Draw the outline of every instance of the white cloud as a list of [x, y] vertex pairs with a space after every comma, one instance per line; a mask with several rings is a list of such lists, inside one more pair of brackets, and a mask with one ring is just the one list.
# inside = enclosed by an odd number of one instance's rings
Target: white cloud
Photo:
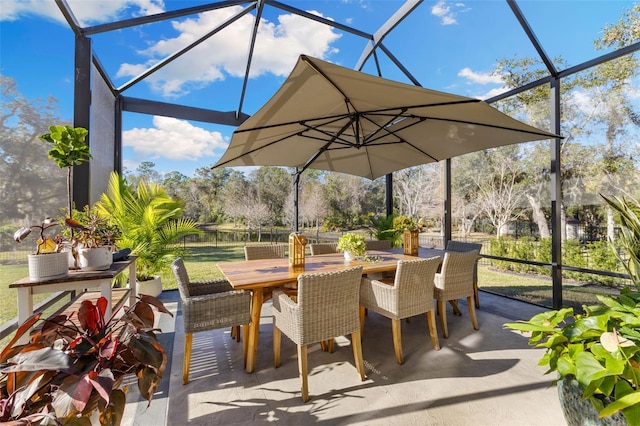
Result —
[[[115, 0], [103, 1], [69, 0], [67, 2], [72, 12], [81, 25], [88, 25], [105, 22], [123, 17], [138, 16], [160, 13], [164, 11], [164, 0]], [[0, 21], [6, 20], [11, 21], [27, 16], [38, 16], [62, 22], [66, 22], [54, 1], [50, 0], [2, 0], [2, 6], [0, 10]]]
[[467, 8], [465, 4], [461, 2], [457, 2], [452, 4], [448, 3], [444, 0], [439, 0], [431, 9], [431, 13], [436, 16], [440, 18], [442, 25], [452, 25], [458, 23], [457, 18], [458, 13], [468, 12], [471, 8]]
[[[224, 79], [226, 75], [237, 77], [244, 77], [248, 48], [254, 20], [252, 16], [247, 15], [236, 21], [173, 62], [144, 79], [149, 83], [153, 90], [167, 97], [175, 97], [183, 95], [195, 88], [201, 88], [213, 82]], [[279, 16], [277, 23], [261, 19], [255, 48], [252, 59], [250, 77], [254, 78], [268, 73], [278, 76], [287, 76], [301, 53], [320, 58], [325, 58], [336, 50], [330, 45], [341, 36], [327, 26], [296, 15], [284, 14]], [[149, 58], [146, 62], [135, 64], [123, 64], [118, 71], [117, 77], [133, 77], [157, 62], [182, 49], [220, 25], [241, 10], [241, 7], [231, 7], [200, 14], [197, 17], [171, 23], [178, 35], [174, 37], [166, 37], [140, 52]], [[320, 12], [310, 11], [318, 15], [321, 16]]]
[[216, 149], [224, 150], [229, 145], [220, 132], [210, 132], [195, 126], [186, 121], [168, 117], [154, 116], [153, 121], [154, 128], [135, 128], [123, 132], [123, 145], [131, 148], [138, 154], [150, 160], [162, 157], [171, 160], [187, 160], [196, 161], [204, 157], [213, 156]]
[[467, 67], [458, 72], [458, 76], [466, 79], [473, 83], [482, 84], [502, 84], [503, 82], [502, 78], [498, 75], [490, 73], [482, 73], [476, 72]]

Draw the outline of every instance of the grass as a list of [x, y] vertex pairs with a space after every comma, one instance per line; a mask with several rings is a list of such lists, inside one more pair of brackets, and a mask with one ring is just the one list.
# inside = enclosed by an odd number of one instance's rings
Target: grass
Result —
[[[551, 277], [508, 272], [496, 270], [484, 265], [479, 265], [478, 274], [479, 288], [498, 294], [543, 306], [552, 307], [552, 284]], [[563, 280], [563, 305], [580, 309], [583, 304], [589, 305], [598, 303], [597, 295], [610, 294], [616, 291], [602, 285], [596, 286], [582, 285], [578, 283], [573, 283], [569, 280]]]

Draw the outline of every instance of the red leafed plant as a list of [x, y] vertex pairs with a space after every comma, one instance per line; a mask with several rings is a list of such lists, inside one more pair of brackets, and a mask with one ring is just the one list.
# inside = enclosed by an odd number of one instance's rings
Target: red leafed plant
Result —
[[[102, 296], [94, 303], [90, 301], [83, 301], [76, 315], [60, 315], [41, 321], [41, 313], [35, 314], [18, 329], [12, 340], [0, 354], [0, 421], [18, 425], [25, 424], [91, 424], [90, 417], [95, 410], [99, 410], [100, 424], [120, 424], [126, 401], [124, 391], [120, 389], [123, 376], [130, 373], [136, 375], [140, 394], [150, 403], [166, 368], [167, 356], [157, 339], [153, 306], [160, 312], [172, 315], [157, 298], [141, 294], [134, 307], [125, 308], [120, 316], [117, 311], [105, 322], [104, 317], [108, 301]], [[16, 344], [20, 337], [29, 331], [40, 320], [43, 326], [32, 335], [28, 344]]]

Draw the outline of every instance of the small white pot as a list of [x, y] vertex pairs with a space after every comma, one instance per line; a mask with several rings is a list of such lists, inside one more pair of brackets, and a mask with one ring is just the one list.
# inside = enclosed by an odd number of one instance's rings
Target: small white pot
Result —
[[344, 255], [345, 261], [352, 261], [356, 259], [356, 255], [354, 253], [346, 251], [343, 251]]
[[82, 271], [90, 271], [107, 270], [111, 266], [113, 257], [111, 250], [107, 247], [98, 247], [94, 248], [78, 248], [78, 265]]
[[28, 260], [29, 278], [33, 281], [41, 281], [64, 277], [68, 275], [68, 253], [64, 252], [58, 253], [50, 253], [35, 255], [32, 254], [28, 255]]
[[149, 295], [155, 297], [159, 296], [162, 292], [162, 284], [160, 276], [154, 276], [153, 280], [140, 281], [136, 281], [137, 292], [135, 293], [138, 295], [142, 294]]

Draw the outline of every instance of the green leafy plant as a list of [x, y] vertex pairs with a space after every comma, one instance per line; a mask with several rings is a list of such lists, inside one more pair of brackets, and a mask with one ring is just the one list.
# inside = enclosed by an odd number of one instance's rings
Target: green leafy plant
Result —
[[416, 221], [412, 218], [408, 216], [401, 215], [393, 217], [393, 228], [399, 232], [403, 232], [407, 230], [413, 231], [418, 230], [418, 226]]
[[363, 256], [366, 252], [366, 243], [365, 238], [363, 235], [355, 233], [347, 233], [339, 238], [337, 245], [338, 249], [351, 253], [357, 256]]
[[372, 217], [370, 220], [369, 231], [372, 236], [378, 240], [389, 240], [393, 242], [399, 234], [398, 230], [394, 229], [394, 215], [381, 215], [377, 217]]
[[[140, 394], [150, 403], [164, 373], [167, 362], [167, 355], [158, 341], [154, 326], [155, 316], [153, 306], [160, 312], [172, 315], [157, 298], [142, 295], [134, 306], [124, 309], [122, 316], [115, 313], [105, 321], [104, 315], [108, 301], [102, 296], [94, 303], [88, 300], [83, 301], [75, 316], [60, 315], [41, 321], [41, 313], [36, 314], [20, 326], [12, 340], [0, 353], [0, 421], [18, 424], [70, 424], [91, 425], [90, 416], [97, 408], [101, 424], [120, 424], [126, 402], [124, 392], [120, 387], [123, 377], [129, 373], [137, 376]], [[39, 322], [43, 325], [30, 339], [28, 344], [17, 344], [20, 338]]]
[[617, 213], [621, 224], [621, 230], [618, 241], [620, 248], [612, 247], [615, 254], [629, 275], [635, 287], [640, 290], [640, 203], [636, 200], [629, 198], [625, 198], [613, 197], [609, 198], [601, 194], [606, 203]]
[[[583, 392], [583, 397], [589, 399], [603, 418], [621, 410], [630, 424], [638, 424], [640, 419], [640, 357], [640, 295], [627, 288], [623, 290], [619, 297], [597, 296], [602, 305], [582, 306], [586, 314], [576, 314], [572, 307], [537, 314], [527, 321], [505, 324], [506, 328], [532, 333], [528, 344], [546, 349], [545, 355], [540, 359], [539, 365], [549, 367], [545, 374], [556, 373], [558, 377], [554, 382], [566, 377], [577, 380]], [[605, 406], [607, 399], [614, 401]]]
[[183, 237], [200, 234], [196, 222], [182, 217], [183, 211], [181, 203], [168, 196], [163, 188], [156, 184], [140, 182], [136, 190], [132, 190], [118, 173], [111, 172], [107, 191], [95, 206], [99, 214], [107, 218], [110, 224], [115, 225], [121, 234], [115, 241], [119, 248], [130, 248], [133, 254], [138, 256], [136, 263], [137, 280], [146, 281], [168, 268], [172, 261], [184, 251], [180, 243]]
[[[618, 297], [598, 296], [599, 305], [583, 306], [584, 314], [575, 313], [572, 307], [540, 313], [528, 320], [505, 324], [506, 328], [531, 333], [529, 345], [546, 349], [538, 365], [548, 366], [547, 374], [554, 373], [558, 376], [553, 382], [566, 379], [577, 381], [585, 399], [589, 399], [602, 418], [621, 411], [629, 424], [640, 424], [640, 295], [638, 291], [640, 282], [639, 254], [640, 246], [640, 206], [636, 200], [621, 198], [608, 198], [603, 196], [606, 202], [620, 216], [621, 232], [619, 242], [610, 241], [610, 247], [622, 261], [636, 288], [623, 288]], [[618, 244], [622, 249], [620, 253], [617, 249]]]
[[64, 235], [71, 241], [74, 246], [80, 246], [84, 248], [111, 247], [115, 247], [115, 240], [119, 237], [120, 233], [119, 229], [115, 226], [108, 223], [108, 218], [101, 215], [95, 210], [86, 205], [82, 211], [74, 211], [74, 217], [77, 219], [66, 218], [64, 222], [67, 228], [75, 230], [74, 235]]
[[61, 169], [67, 168], [67, 182], [68, 208], [69, 218], [72, 218], [73, 210], [72, 187], [72, 167], [76, 165], [80, 165], [88, 161], [92, 158], [89, 147], [85, 141], [88, 132], [86, 128], [60, 125], [54, 125], [49, 127], [50, 132], [39, 136], [39, 139], [52, 144], [52, 148], [48, 152], [48, 157], [54, 161]]

